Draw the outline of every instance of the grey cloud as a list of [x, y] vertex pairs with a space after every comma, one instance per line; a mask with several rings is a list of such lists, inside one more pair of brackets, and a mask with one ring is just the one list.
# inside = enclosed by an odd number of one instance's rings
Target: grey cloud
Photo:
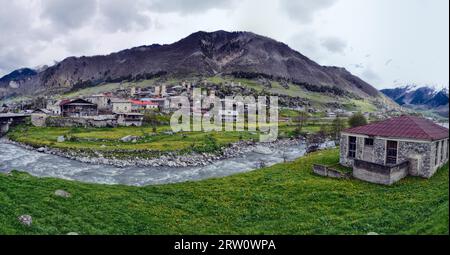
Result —
[[343, 40], [339, 38], [335, 37], [330, 37], [323, 39], [321, 45], [327, 49], [329, 51], [333, 53], [338, 53], [343, 54], [345, 50], [347, 47], [347, 43]]
[[45, 30], [37, 30], [30, 27], [30, 23], [32, 23], [32, 16], [30, 15], [31, 7], [27, 6], [21, 6], [19, 1], [1, 1], [0, 4], [3, 8], [0, 8], [0, 29], [1, 33], [0, 40], [0, 75], [9, 72], [14, 69], [25, 66], [32, 55], [34, 51], [29, 49], [36, 47], [38, 50], [40, 47], [39, 42], [46, 39], [45, 34], [46, 36]]
[[302, 23], [309, 23], [313, 21], [314, 15], [317, 11], [323, 10], [328, 8], [335, 4], [338, 0], [280, 0], [280, 5], [283, 10], [288, 14], [291, 19], [298, 21]]
[[152, 11], [161, 12], [177, 12], [187, 14], [204, 12], [210, 9], [227, 9], [232, 7], [234, 3], [234, 0], [210, 0], [206, 1], [202, 0], [153, 0], [150, 6]]
[[365, 69], [362, 74], [362, 77], [372, 82], [377, 82], [381, 81], [381, 77], [373, 70], [369, 67]]
[[306, 56], [312, 58], [317, 61], [318, 59], [319, 61], [320, 50], [317, 43], [318, 39], [316, 34], [312, 31], [303, 31], [305, 32], [298, 33], [293, 36], [290, 40], [290, 43], [294, 49], [297, 49], [301, 53]]
[[62, 0], [46, 0], [41, 2], [43, 10], [41, 14], [41, 18], [50, 20], [53, 26], [58, 28], [65, 29], [75, 29], [80, 27], [92, 20], [96, 13], [97, 6], [97, 2], [94, 0], [60, 1]]
[[134, 29], [144, 29], [149, 27], [151, 23], [151, 18], [144, 12], [148, 11], [148, 4], [144, 1], [134, 1], [112, 0], [99, 0], [99, 5], [100, 19], [103, 27], [112, 32], [121, 31], [126, 31]]
[[17, 52], [15, 48], [14, 48], [6, 50], [2, 49], [0, 52], [0, 73], [4, 74], [10, 71], [19, 67], [23, 67], [26, 62], [26, 55], [21, 52]]

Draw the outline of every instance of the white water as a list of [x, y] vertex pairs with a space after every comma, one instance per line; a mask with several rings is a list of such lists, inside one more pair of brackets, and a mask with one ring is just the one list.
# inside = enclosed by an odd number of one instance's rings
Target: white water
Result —
[[88, 183], [113, 184], [121, 184], [135, 186], [174, 183], [207, 179], [211, 178], [228, 176], [233, 174], [251, 171], [256, 169], [262, 160], [268, 166], [283, 162], [285, 156], [288, 162], [304, 155], [306, 150], [304, 145], [278, 148], [269, 155], [259, 154], [254, 152], [248, 153], [240, 157], [222, 160], [207, 166], [199, 167], [185, 167], [181, 168], [159, 167], [134, 167], [118, 168], [113, 166], [101, 165], [94, 165], [80, 162], [53, 155], [50, 155], [24, 149], [15, 145], [0, 143], [0, 171], [5, 173], [14, 170], [24, 171], [39, 177], [53, 177], [70, 180], [75, 180]]

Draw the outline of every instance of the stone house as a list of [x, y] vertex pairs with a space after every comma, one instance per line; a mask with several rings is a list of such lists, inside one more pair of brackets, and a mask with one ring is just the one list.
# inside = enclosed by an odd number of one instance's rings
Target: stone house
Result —
[[107, 94], [99, 94], [97, 95], [92, 95], [87, 98], [87, 101], [97, 105], [99, 111], [106, 111], [110, 110], [111, 104], [111, 99], [110, 101], [111, 96]]
[[141, 101], [146, 101], [151, 102], [157, 104], [159, 109], [163, 111], [169, 109], [170, 107], [170, 100], [167, 98], [142, 98]]
[[142, 126], [143, 120], [144, 115], [139, 113], [116, 113], [117, 121], [118, 125], [123, 126]]
[[76, 99], [74, 100], [65, 100], [61, 101], [60, 105], [61, 109], [61, 113], [63, 117], [79, 117], [94, 116], [98, 115], [98, 110], [97, 105], [83, 99]]
[[132, 104], [129, 100], [123, 99], [111, 99], [112, 108], [112, 112], [116, 114], [117, 113], [130, 113], [132, 110]]
[[353, 176], [358, 179], [374, 183], [390, 185], [409, 175], [429, 178], [433, 176], [437, 170], [447, 162], [449, 158], [449, 130], [426, 119], [412, 116], [401, 116], [379, 122], [373, 123], [363, 126], [347, 129], [341, 133], [340, 154], [340, 163], [345, 166], [353, 167]]
[[148, 101], [134, 100], [130, 100], [132, 104], [132, 108], [133, 112], [142, 112], [146, 110], [157, 110], [159, 106], [157, 103], [152, 102]]
[[62, 100], [49, 100], [47, 101], [46, 110], [52, 112], [52, 115], [56, 115], [57, 116], [61, 115], [61, 104]]
[[41, 127], [45, 127], [46, 125], [46, 119], [50, 116], [54, 115], [53, 112], [47, 109], [37, 109], [31, 113], [31, 122], [34, 126]]

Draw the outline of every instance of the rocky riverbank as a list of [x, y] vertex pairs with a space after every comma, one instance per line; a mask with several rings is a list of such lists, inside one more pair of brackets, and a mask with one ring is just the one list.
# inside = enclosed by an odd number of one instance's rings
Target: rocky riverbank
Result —
[[92, 152], [72, 151], [65, 151], [58, 149], [45, 147], [37, 148], [24, 144], [13, 141], [7, 138], [2, 138], [0, 142], [16, 145], [28, 150], [34, 150], [43, 153], [60, 156], [66, 158], [92, 164], [101, 165], [110, 165], [123, 168], [132, 166], [153, 167], [186, 167], [205, 166], [217, 161], [237, 157], [249, 152], [253, 152], [261, 154], [271, 154], [273, 149], [283, 147], [299, 145], [305, 142], [299, 139], [290, 139], [280, 140], [270, 143], [260, 143], [248, 141], [242, 141], [235, 143], [223, 148], [217, 153], [193, 153], [180, 155], [175, 152], [171, 153], [167, 153], [159, 157], [147, 159], [137, 157], [130, 159], [119, 159], [115, 157], [106, 157], [97, 151]]

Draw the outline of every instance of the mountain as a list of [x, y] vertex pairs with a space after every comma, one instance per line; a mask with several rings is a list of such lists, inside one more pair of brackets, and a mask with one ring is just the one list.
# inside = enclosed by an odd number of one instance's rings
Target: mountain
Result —
[[445, 89], [438, 91], [432, 88], [426, 86], [422, 87], [412, 86], [407, 86], [398, 88], [381, 90], [382, 93], [389, 97], [397, 103], [402, 106], [413, 109], [418, 110], [430, 110], [444, 117], [449, 117], [449, 94], [447, 89]]
[[[142, 46], [102, 56], [82, 57], [70, 57], [35, 74], [31, 72], [23, 76], [10, 74], [4, 77], [5, 81], [0, 81], [0, 98], [13, 95], [46, 94], [62, 93], [79, 88], [91, 86], [106, 82], [118, 82], [123, 81], [149, 79], [162, 76], [176, 77], [229, 75], [244, 78], [255, 78], [262, 77], [289, 81], [317, 91], [331, 91], [339, 94], [346, 93], [363, 98], [380, 97], [380, 93], [370, 85], [343, 68], [322, 66], [290, 48], [285, 44], [266, 37], [249, 32], [232, 32], [218, 31], [213, 33], [201, 32], [195, 33], [173, 44]], [[14, 87], [9, 86], [11, 81], [15, 83]]]
[[9, 86], [9, 82], [14, 81], [25, 80], [32, 77], [33, 76], [37, 75], [37, 71], [34, 70], [29, 68], [23, 68], [14, 71], [9, 74], [4, 76], [1, 78], [0, 79], [0, 84], [8, 84]]

